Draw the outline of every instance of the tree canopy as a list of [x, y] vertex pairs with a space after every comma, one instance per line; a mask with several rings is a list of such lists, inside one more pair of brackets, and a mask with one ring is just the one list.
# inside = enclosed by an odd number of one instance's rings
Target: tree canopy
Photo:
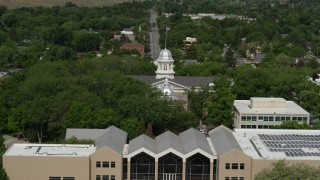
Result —
[[264, 169], [256, 175], [255, 176], [255, 180], [268, 180], [270, 179], [297, 180], [303, 179], [308, 180], [316, 180], [320, 178], [320, 167], [312, 167], [302, 163], [290, 165], [286, 162], [283, 160], [273, 163], [271, 168]]

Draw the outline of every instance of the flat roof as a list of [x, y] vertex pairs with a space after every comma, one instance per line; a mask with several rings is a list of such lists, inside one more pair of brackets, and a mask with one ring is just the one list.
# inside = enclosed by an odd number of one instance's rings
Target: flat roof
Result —
[[234, 129], [233, 134], [241, 148], [244, 153], [254, 159], [259, 159], [278, 160], [282, 159], [291, 160], [320, 160], [320, 137], [319, 130], [297, 130], [275, 129]]
[[3, 156], [53, 156], [74, 157], [88, 157], [88, 156], [96, 151], [96, 147], [93, 146], [95, 145], [90, 145], [60, 144], [13, 144], [6, 152]]
[[233, 106], [237, 109], [239, 113], [244, 114], [281, 114], [302, 115], [309, 115], [309, 113], [301, 107], [294, 102], [292, 101], [285, 101], [285, 104], [283, 108], [251, 108], [250, 105], [250, 100], [235, 100]]

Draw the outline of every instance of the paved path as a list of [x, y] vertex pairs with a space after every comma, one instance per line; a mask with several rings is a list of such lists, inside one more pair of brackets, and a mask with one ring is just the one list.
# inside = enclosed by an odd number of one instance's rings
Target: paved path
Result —
[[158, 58], [160, 51], [159, 40], [159, 36], [160, 36], [158, 32], [157, 21], [156, 22], [157, 16], [156, 10], [152, 9], [150, 11], [151, 16], [150, 20], [151, 26], [150, 39], [150, 43], [151, 57], [156, 60]]

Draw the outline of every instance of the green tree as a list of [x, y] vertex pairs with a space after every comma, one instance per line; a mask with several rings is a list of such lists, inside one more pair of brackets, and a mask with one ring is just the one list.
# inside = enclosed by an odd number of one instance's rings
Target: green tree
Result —
[[77, 32], [74, 36], [72, 41], [73, 43], [73, 45], [78, 52], [86, 52], [99, 50], [102, 40], [100, 36], [98, 34], [86, 32]]
[[232, 114], [233, 107], [233, 103], [235, 99], [235, 94], [234, 96], [229, 88], [221, 88], [214, 92], [213, 94], [208, 105], [208, 116], [206, 121], [209, 125], [210, 124], [218, 126], [222, 124], [228, 127], [232, 127], [232, 122], [233, 112]]
[[236, 63], [236, 60], [235, 55], [231, 47], [228, 47], [225, 55], [225, 60], [229, 67], [235, 67]]
[[298, 180], [302, 179], [307, 180], [315, 180], [320, 179], [320, 167], [312, 167], [302, 163], [290, 165], [283, 160], [282, 160], [272, 164], [272, 168], [268, 168], [264, 169], [256, 175], [255, 176], [255, 180], [268, 180], [273, 179], [294, 180]]

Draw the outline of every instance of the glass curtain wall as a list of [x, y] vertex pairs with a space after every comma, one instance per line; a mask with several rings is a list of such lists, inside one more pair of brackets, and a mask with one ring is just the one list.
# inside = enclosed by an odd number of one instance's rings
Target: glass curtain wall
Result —
[[141, 153], [131, 158], [131, 180], [155, 180], [155, 159], [149, 155], [145, 153]]
[[158, 179], [161, 180], [182, 180], [182, 158], [172, 153], [169, 153], [159, 158], [158, 163], [158, 172], [159, 170]]
[[186, 180], [209, 180], [210, 178], [210, 162], [209, 158], [206, 157], [201, 154], [198, 153], [186, 159]]

